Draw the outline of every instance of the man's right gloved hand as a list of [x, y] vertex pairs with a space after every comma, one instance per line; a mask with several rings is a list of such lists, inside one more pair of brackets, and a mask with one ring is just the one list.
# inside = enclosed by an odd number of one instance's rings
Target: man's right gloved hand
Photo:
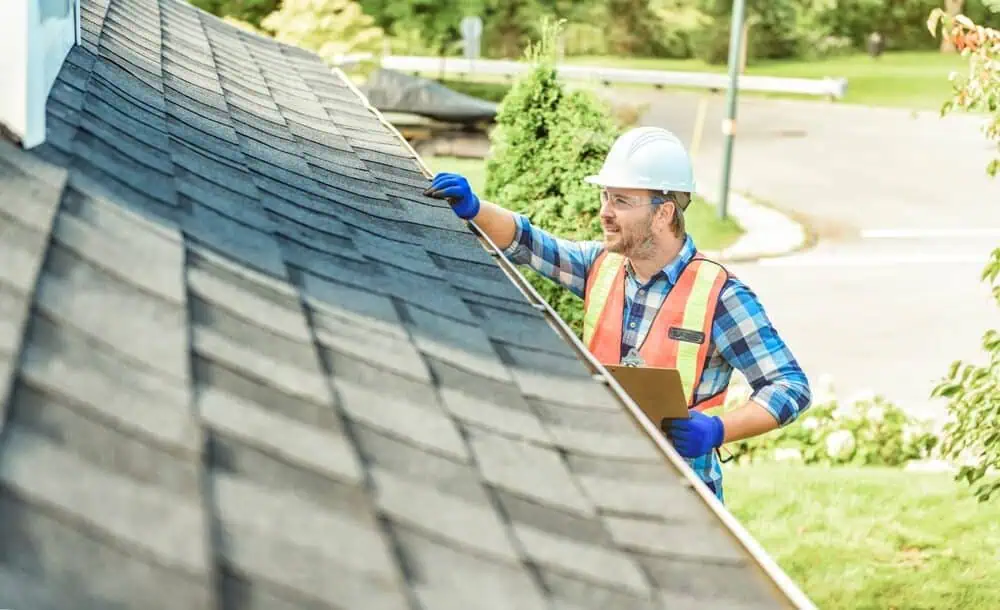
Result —
[[437, 173], [433, 179], [430, 187], [423, 193], [427, 196], [447, 200], [451, 205], [455, 213], [461, 218], [467, 220], [473, 218], [478, 214], [480, 207], [480, 201], [471, 188], [470, 184], [464, 176], [452, 173]]

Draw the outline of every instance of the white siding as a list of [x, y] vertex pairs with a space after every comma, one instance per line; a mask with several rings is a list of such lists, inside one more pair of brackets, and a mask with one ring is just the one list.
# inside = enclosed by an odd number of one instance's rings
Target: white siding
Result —
[[45, 128], [45, 106], [50, 89], [69, 51], [79, 41], [79, 0], [1, 0], [0, 5], [0, 100], [0, 122], [20, 139], [26, 149], [44, 142]]

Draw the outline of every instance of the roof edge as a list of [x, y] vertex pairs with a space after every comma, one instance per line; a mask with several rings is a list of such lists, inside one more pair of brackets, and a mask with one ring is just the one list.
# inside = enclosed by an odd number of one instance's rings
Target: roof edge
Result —
[[0, 72], [0, 91], [5, 92], [0, 98], [0, 130], [27, 150], [44, 142], [46, 130], [45, 117], [49, 93], [70, 50], [80, 42], [80, 0], [64, 2], [47, 2], [43, 0], [7, 1], [0, 4], [0, 55], [3, 59], [3, 68]]
[[[588, 366], [595, 380], [608, 386], [622, 406], [661, 452], [667, 463], [671, 465], [708, 507], [724, 528], [753, 559], [776, 590], [792, 607], [802, 610], [816, 610], [816, 606], [719, 500], [701, 482], [680, 455], [605, 367], [594, 357], [571, 329], [510, 261], [506, 259], [501, 250], [471, 219], [467, 224], [508, 278], [535, 309], [543, 313], [547, 321], [577, 353], [578, 358]], [[372, 104], [343, 70], [335, 66], [331, 70], [346, 83], [359, 99], [414, 157], [426, 178], [433, 178], [433, 173], [406, 139]]]

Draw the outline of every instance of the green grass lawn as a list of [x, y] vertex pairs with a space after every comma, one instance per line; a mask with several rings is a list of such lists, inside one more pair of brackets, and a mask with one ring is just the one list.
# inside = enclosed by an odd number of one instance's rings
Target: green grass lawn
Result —
[[943, 473], [915, 473], [879, 468], [825, 468], [770, 464], [728, 468], [726, 492], [729, 509], [820, 609], [981, 610], [1000, 608], [1000, 501], [984, 504], [977, 502], [967, 487]]
[[[696, 197], [686, 212], [687, 229], [701, 250], [715, 250], [723, 248], [734, 243], [743, 232], [737, 223], [730, 218], [722, 220], [717, 217], [717, 209], [712, 205]], [[485, 179], [485, 163], [481, 160], [450, 157], [427, 157], [423, 159], [434, 172], [447, 171], [458, 173], [465, 176], [476, 193], [481, 195], [484, 191]], [[596, 188], [593, 196], [598, 197]]]

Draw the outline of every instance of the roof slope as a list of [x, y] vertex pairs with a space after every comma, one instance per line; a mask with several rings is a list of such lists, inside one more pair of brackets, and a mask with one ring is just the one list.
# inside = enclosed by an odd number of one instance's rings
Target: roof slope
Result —
[[72, 51], [49, 98], [47, 143], [29, 152], [0, 141], [0, 446], [0, 606], [19, 610], [160, 608], [373, 609], [771, 608], [781, 599], [758, 566], [634, 422], [443, 203], [421, 196], [428, 179], [414, 155], [347, 84], [310, 54], [243, 33], [177, 0], [84, 0], [82, 45]]

